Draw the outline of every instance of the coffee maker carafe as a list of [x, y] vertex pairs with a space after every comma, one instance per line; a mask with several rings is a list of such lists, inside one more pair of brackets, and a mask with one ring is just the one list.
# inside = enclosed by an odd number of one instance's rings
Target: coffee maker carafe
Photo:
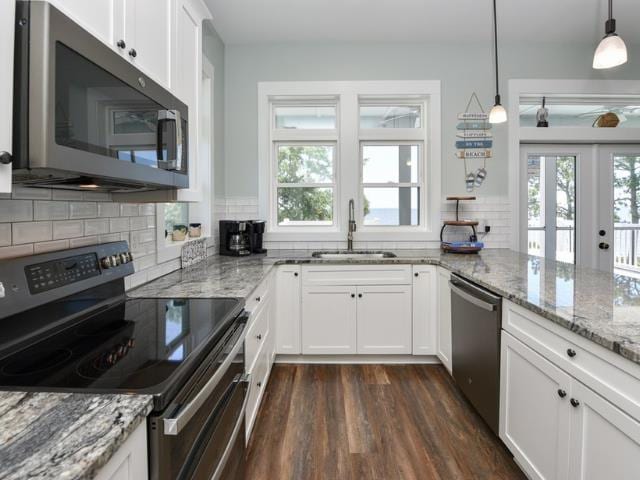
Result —
[[240, 256], [251, 255], [251, 228], [248, 222], [244, 221], [226, 220], [219, 221], [220, 233], [220, 243], [219, 247], [221, 255]]

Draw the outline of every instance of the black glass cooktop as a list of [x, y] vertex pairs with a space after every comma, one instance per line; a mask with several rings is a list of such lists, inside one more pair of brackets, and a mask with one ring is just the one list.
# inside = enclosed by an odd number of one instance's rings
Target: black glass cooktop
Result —
[[0, 387], [69, 391], [134, 392], [160, 394], [166, 389], [168, 383], [175, 383], [190, 374], [187, 363], [196, 367], [197, 359], [205, 356], [227, 333], [243, 306], [240, 300], [229, 298], [205, 299], [153, 299], [142, 298], [125, 300], [98, 313], [92, 315], [50, 337], [41, 340], [0, 360]]

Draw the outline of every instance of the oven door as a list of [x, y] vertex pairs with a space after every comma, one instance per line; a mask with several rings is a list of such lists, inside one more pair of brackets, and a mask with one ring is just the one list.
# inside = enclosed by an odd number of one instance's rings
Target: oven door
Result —
[[223, 346], [216, 351], [204, 362], [195, 380], [190, 381], [171, 404], [163, 412], [149, 416], [150, 478], [154, 480], [208, 480], [212, 478], [241, 479], [244, 471], [245, 439], [244, 426], [248, 381], [244, 373], [244, 323], [241, 323], [225, 340]]
[[39, 1], [32, 2], [18, 1], [17, 16], [26, 19], [16, 30], [16, 37], [14, 161], [18, 179], [24, 177], [24, 182], [50, 182], [54, 185], [62, 183], [68, 188], [88, 188], [115, 191], [188, 187], [188, 113], [187, 106], [117, 53], [90, 34], [47, 2]]

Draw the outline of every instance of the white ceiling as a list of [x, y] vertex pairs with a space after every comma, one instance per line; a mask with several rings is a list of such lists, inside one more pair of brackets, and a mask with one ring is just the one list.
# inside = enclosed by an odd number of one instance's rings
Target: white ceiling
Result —
[[[213, 15], [215, 28], [227, 44], [303, 42], [424, 42], [437, 41], [472, 42], [479, 39], [483, 41], [491, 39], [492, 13], [492, 0], [205, 0]], [[595, 43], [604, 33], [604, 22], [606, 18], [607, 0], [498, 0], [498, 21], [500, 41], [510, 42], [531, 41], [585, 43]], [[614, 16], [617, 20], [618, 32], [627, 43], [640, 43], [640, 0], [614, 0]]]

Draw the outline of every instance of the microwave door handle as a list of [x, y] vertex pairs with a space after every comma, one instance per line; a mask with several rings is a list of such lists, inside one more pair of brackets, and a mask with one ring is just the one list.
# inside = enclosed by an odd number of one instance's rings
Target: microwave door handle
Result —
[[[164, 170], [181, 170], [182, 164], [182, 125], [180, 112], [176, 110], [161, 110], [158, 112], [157, 143], [156, 147], [157, 153], [157, 157], [159, 165], [165, 165]], [[165, 160], [163, 151], [164, 139], [164, 131], [163, 127], [166, 122], [173, 122], [175, 125], [174, 131], [176, 135], [168, 141], [167, 148], [167, 157]]]
[[178, 435], [184, 427], [206, 401], [229, 368], [231, 364], [238, 354], [243, 346], [245, 334], [245, 323], [240, 328], [241, 332], [233, 348], [211, 378], [192, 400], [183, 407], [178, 415], [172, 418], [167, 418], [163, 419], [164, 435]]

